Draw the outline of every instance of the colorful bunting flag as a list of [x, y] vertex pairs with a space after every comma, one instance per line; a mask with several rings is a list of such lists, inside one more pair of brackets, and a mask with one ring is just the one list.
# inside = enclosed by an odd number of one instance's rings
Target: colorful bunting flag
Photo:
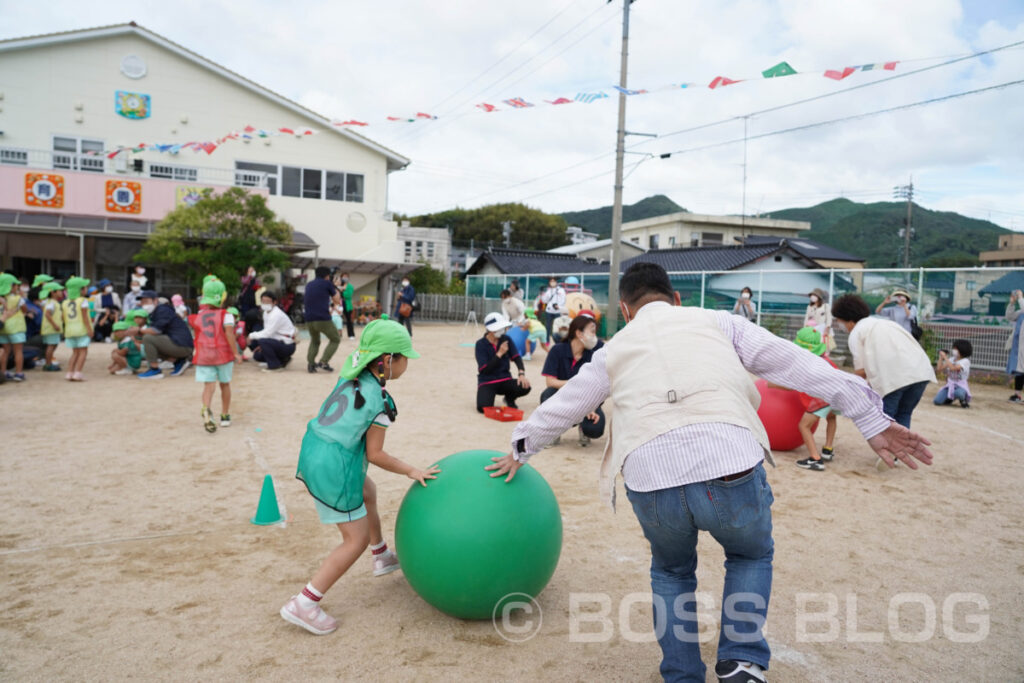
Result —
[[765, 79], [793, 75], [797, 73], [786, 61], [783, 61], [778, 64], [762, 72], [762, 75]]
[[579, 102], [587, 103], [591, 103], [599, 99], [608, 98], [607, 94], [603, 92], [595, 92], [591, 93], [577, 93], [574, 99]]
[[526, 101], [522, 98], [511, 98], [513, 99], [504, 100], [505, 103], [514, 108], [524, 108], [533, 107], [534, 105]]
[[252, 133], [256, 131], [256, 129], [250, 125], [247, 125], [243, 130], [247, 133]]
[[708, 86], [711, 90], [721, 86], [722, 87], [740, 82], [739, 80], [733, 80], [726, 77], [719, 76], [714, 79]]
[[556, 105], [560, 105], [574, 102], [568, 98], [560, 97], [555, 100], [551, 101], [544, 100], [549, 104]]
[[499, 111], [496, 106], [491, 104], [485, 103], [480, 103], [474, 106], [481, 109], [485, 112], [490, 112]]
[[853, 67], [847, 67], [841, 70], [843, 71], [831, 70], [827, 70], [823, 73], [825, 77], [839, 81], [847, 77], [856, 71], [857, 69]]
[[347, 120], [349, 121], [335, 122], [334, 121], [333, 125], [338, 126], [365, 126], [369, 125], [368, 123], [355, 120]]
[[891, 70], [895, 70], [897, 62], [893, 62], [879, 63], [862, 65], [860, 68], [863, 71], [880, 70], [878, 69]]
[[420, 112], [416, 113], [416, 118], [420, 119], [435, 120], [439, 117], [432, 115]]
[[292, 129], [283, 127], [278, 129], [280, 132], [288, 134], [295, 134], [295, 131]]
[[628, 96], [632, 95], [647, 94], [648, 90], [632, 90], [620, 87], [621, 86], [611, 86], [616, 90], [621, 93]]

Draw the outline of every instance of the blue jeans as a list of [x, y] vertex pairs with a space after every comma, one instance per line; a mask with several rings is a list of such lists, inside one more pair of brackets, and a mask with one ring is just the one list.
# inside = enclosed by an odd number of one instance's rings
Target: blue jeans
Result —
[[960, 387], [954, 387], [953, 397], [949, 397], [947, 387], [943, 386], [937, 394], [933, 402], [936, 405], [944, 405], [948, 399], [951, 403], [954, 400], [966, 401], [967, 397], [966, 392]]
[[626, 492], [651, 548], [652, 558], [650, 571], [654, 605], [654, 626], [663, 655], [660, 671], [665, 681], [705, 681], [706, 668], [700, 658], [699, 635], [695, 600], [698, 530], [708, 531], [723, 548], [726, 554], [718, 659], [750, 661], [767, 669], [771, 652], [761, 630], [765, 620], [771, 589], [773, 551], [771, 505], [774, 499], [762, 464], [758, 464], [750, 473], [729, 482], [719, 479], [649, 492]]
[[920, 400], [929, 382], [923, 381], [902, 387], [888, 394], [883, 397], [883, 410], [885, 414], [893, 419], [899, 424], [909, 429], [911, 424], [911, 414]]

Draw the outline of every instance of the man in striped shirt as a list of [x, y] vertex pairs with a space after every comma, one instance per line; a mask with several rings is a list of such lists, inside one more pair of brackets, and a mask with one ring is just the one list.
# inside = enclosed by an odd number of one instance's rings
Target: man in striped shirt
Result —
[[603, 494], [614, 507], [614, 477], [621, 470], [629, 499], [652, 549], [651, 576], [656, 634], [663, 653], [661, 672], [666, 681], [704, 681], [705, 668], [700, 658], [695, 600], [697, 531], [709, 531], [726, 553], [726, 573], [716, 675], [722, 681], [763, 681], [771, 653], [761, 631], [770, 595], [773, 551], [771, 512], [772, 495], [762, 463], [771, 457], [762, 425], [756, 415], [758, 397], [747, 372], [827, 400], [853, 420], [874, 451], [891, 467], [897, 458], [916, 470], [915, 459], [930, 465], [929, 441], [885, 417], [880, 399], [861, 378], [830, 367], [805, 350], [735, 315], [683, 307], [664, 269], [644, 262], [630, 268], [620, 282], [620, 308], [628, 324], [570, 381], [514, 430], [511, 453], [486, 468], [509, 481], [526, 460], [610, 397], [616, 406], [602, 473]]

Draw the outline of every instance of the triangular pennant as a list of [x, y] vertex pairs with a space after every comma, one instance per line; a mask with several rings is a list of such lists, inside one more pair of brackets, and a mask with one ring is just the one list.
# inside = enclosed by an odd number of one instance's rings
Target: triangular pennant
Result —
[[497, 107], [494, 105], [486, 103], [480, 103], [474, 106], [481, 109], [485, 112], [491, 112], [498, 111]]
[[564, 97], [560, 97], [555, 100], [551, 101], [545, 101], [548, 103], [554, 105], [560, 105], [570, 103], [574, 101]]
[[722, 87], [740, 82], [737, 80], [733, 80], [726, 77], [719, 76], [714, 79], [708, 86], [711, 90], [721, 86]]
[[842, 71], [832, 70], [826, 70], [824, 74], [825, 77], [836, 80], [842, 80], [858, 70], [854, 67], [845, 67]]
[[785, 60], [762, 72], [762, 76], [765, 78], [772, 78], [793, 75], [797, 73]]

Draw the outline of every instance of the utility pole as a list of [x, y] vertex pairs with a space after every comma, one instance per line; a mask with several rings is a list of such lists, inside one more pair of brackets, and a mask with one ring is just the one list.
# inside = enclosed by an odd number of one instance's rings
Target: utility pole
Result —
[[630, 6], [634, 0], [623, 0], [622, 40], [620, 74], [620, 89], [618, 99], [618, 119], [614, 195], [611, 240], [611, 261], [609, 271], [608, 302], [606, 330], [609, 337], [617, 330], [619, 294], [619, 278], [621, 257], [622, 208], [625, 125], [627, 76], [629, 21]]
[[910, 260], [910, 240], [913, 232], [912, 225], [912, 204], [914, 188], [911, 174], [910, 180], [908, 185], [894, 187], [894, 198], [905, 198], [907, 201], [907, 216], [905, 220], [905, 226], [902, 233], [904, 239], [903, 256], [903, 268], [909, 268]]
[[514, 225], [514, 221], [504, 221], [502, 224], [502, 234], [504, 246], [507, 248], [510, 248], [511, 235], [512, 231], [512, 225]]
[[747, 153], [748, 131], [748, 125], [749, 115], [743, 117], [744, 127], [743, 165], [742, 205], [741, 214], [741, 238], [745, 236], [746, 192], [747, 178]]

